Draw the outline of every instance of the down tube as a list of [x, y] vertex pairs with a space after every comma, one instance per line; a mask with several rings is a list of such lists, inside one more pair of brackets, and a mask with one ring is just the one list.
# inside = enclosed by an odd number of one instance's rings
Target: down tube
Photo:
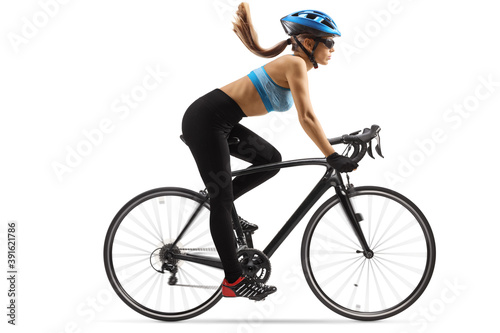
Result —
[[331, 186], [331, 177], [333, 169], [329, 168], [325, 174], [289, 219], [263, 251], [266, 256], [270, 258], [276, 250], [296, 226], [312, 207]]

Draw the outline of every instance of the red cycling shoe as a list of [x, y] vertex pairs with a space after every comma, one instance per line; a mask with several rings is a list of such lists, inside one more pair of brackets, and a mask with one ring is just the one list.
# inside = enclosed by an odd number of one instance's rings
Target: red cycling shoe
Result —
[[246, 297], [252, 300], [256, 300], [257, 301], [262, 300], [269, 295], [277, 291], [277, 288], [274, 286], [269, 286], [262, 283], [256, 281], [249, 276], [243, 275], [234, 282], [229, 284], [226, 279], [223, 280], [222, 287], [222, 293], [224, 297]]

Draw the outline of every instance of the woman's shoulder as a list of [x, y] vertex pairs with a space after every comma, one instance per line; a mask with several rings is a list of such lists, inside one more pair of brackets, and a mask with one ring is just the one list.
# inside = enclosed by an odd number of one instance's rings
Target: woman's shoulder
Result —
[[300, 79], [307, 75], [307, 68], [303, 59], [299, 56], [295, 56], [291, 55], [284, 55], [264, 65], [264, 69], [274, 82], [283, 87], [289, 88], [289, 78], [295, 78]]
[[304, 61], [301, 57], [292, 55], [294, 54], [290, 54], [288, 55], [284, 55], [270, 62], [265, 65], [266, 69], [271, 69], [269, 70], [285, 73], [291, 71], [295, 72], [303, 70], [306, 71], [308, 70]]
[[282, 62], [288, 64], [300, 64], [304, 63], [303, 59], [299, 56], [296, 56], [292, 54], [289, 54], [281, 56], [275, 60], [278, 62]]

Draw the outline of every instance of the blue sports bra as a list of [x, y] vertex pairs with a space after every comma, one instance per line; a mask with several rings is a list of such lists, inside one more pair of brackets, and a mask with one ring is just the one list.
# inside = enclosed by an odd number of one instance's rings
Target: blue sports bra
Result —
[[290, 89], [279, 86], [273, 81], [262, 66], [250, 72], [248, 75], [258, 92], [268, 112], [275, 111], [286, 111], [290, 109], [294, 103]]

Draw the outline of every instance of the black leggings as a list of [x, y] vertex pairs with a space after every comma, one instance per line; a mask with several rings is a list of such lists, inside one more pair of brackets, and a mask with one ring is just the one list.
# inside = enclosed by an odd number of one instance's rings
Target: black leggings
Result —
[[[210, 197], [211, 214], [210, 219], [210, 231], [223, 265], [226, 279], [230, 282], [235, 281], [242, 273], [241, 267], [237, 259], [231, 214], [234, 200], [274, 176], [278, 171], [261, 172], [237, 177], [231, 182], [230, 155], [251, 163], [255, 165], [281, 161], [281, 155], [271, 144], [239, 123], [245, 115], [237, 103], [220, 89], [215, 89], [192, 103], [187, 110], [182, 120], [182, 130], [185, 140], [193, 155]], [[229, 146], [227, 140], [229, 136], [239, 137], [240, 143]]]

